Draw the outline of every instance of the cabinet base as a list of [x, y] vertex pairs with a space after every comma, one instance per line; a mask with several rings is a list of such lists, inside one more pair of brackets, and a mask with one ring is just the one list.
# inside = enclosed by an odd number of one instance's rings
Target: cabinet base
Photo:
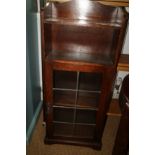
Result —
[[45, 136], [44, 143], [47, 144], [66, 144], [79, 146], [83, 146], [90, 147], [96, 150], [101, 150], [102, 144], [101, 142], [96, 142], [92, 140], [89, 140], [85, 139], [79, 140], [79, 138], [68, 137], [66, 138], [67, 137], [63, 138], [64, 137], [58, 138], [54, 138], [50, 139], [46, 137]]

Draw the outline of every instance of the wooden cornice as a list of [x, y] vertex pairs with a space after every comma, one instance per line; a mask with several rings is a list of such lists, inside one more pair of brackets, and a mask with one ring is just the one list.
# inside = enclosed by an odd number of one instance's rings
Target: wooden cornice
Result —
[[[89, 0], [92, 1], [96, 1], [102, 4], [106, 5], [117, 6], [121, 6], [128, 7], [129, 5], [129, 0]], [[67, 2], [72, 0], [47, 0], [47, 2], [51, 1], [52, 2], [58, 2], [62, 3]]]

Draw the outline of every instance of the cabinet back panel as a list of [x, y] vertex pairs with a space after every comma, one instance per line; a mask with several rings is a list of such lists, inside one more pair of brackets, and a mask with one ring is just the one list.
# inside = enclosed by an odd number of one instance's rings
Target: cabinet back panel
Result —
[[53, 81], [54, 88], [61, 88], [74, 89], [76, 88], [77, 78], [77, 72], [61, 71], [55, 70], [53, 73], [54, 76]]
[[79, 83], [79, 89], [87, 90], [96, 91], [101, 91], [101, 85], [103, 77], [102, 78], [102, 73], [90, 73], [80, 72]]
[[53, 93], [53, 97], [54, 105], [61, 106], [68, 106], [71, 107], [69, 106], [73, 107], [75, 103], [76, 93], [75, 91], [66, 91], [58, 90], [54, 90]]
[[55, 108], [57, 107], [53, 108], [53, 113], [54, 121], [67, 122], [73, 123], [74, 111], [74, 109], [59, 108]]
[[95, 130], [95, 126], [87, 125], [78, 125], [80, 124], [76, 125], [75, 124], [74, 135], [78, 137], [89, 138], [93, 138], [94, 136]]
[[74, 127], [73, 124], [58, 123], [54, 123], [53, 126], [54, 129], [53, 134], [55, 136], [73, 136], [73, 131]]
[[93, 124], [97, 123], [96, 122], [96, 111], [95, 110], [91, 110], [77, 109], [76, 112], [76, 121], [74, 122], [78, 123]]

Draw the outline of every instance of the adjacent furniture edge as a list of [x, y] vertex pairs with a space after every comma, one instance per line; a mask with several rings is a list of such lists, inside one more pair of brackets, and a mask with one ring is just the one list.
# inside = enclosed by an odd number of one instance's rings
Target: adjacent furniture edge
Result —
[[122, 115], [121, 112], [119, 105], [119, 100], [117, 99], [112, 99], [110, 104], [109, 109], [107, 113], [108, 116], [116, 116], [120, 117]]
[[129, 71], [129, 55], [127, 54], [121, 54], [118, 64], [117, 69], [117, 71]]
[[[108, 116], [121, 116], [121, 111], [119, 105], [119, 100], [117, 99], [112, 99], [112, 101], [111, 101], [109, 109], [107, 113]], [[129, 71], [129, 55], [127, 54], [121, 54], [117, 68], [117, 71]]]

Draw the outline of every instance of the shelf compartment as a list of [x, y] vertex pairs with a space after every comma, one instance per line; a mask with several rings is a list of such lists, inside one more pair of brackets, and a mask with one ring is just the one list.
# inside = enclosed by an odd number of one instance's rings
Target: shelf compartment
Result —
[[98, 108], [99, 99], [100, 97], [100, 93], [98, 93], [90, 92], [92, 93], [88, 92], [80, 92], [79, 90], [78, 94], [77, 103], [77, 107], [85, 108], [89, 108], [96, 109]]
[[66, 122], [73, 123], [74, 119], [73, 121], [74, 117], [74, 109], [70, 108], [65, 108], [59, 107], [61, 108], [57, 107], [53, 107], [53, 115], [54, 121], [60, 122], [58, 121], [62, 122]]
[[74, 132], [74, 136], [77, 137], [78, 137], [81, 138], [79, 137], [84, 138], [94, 138], [95, 126], [96, 125], [85, 125], [75, 124]]
[[71, 91], [57, 90], [53, 90], [54, 105], [59, 106], [64, 106], [73, 107], [75, 103], [76, 93], [75, 91]]
[[60, 88], [75, 89], [76, 87], [77, 77], [77, 73], [75, 72], [66, 71], [62, 71], [54, 70], [53, 74], [54, 76], [53, 82], [54, 88]]
[[63, 136], [68, 137], [73, 136], [74, 125], [72, 124], [66, 123], [68, 124], [64, 123], [60, 123], [54, 122], [53, 125], [53, 135], [56, 136]]
[[102, 75], [102, 73], [88, 73], [82, 72], [80, 73], [79, 82], [79, 89], [84, 90], [97, 91], [101, 91]]
[[115, 52], [117, 48], [117, 43], [119, 39], [119, 35], [120, 29], [117, 28], [119, 27], [109, 27], [105, 26], [101, 27], [87, 27], [72, 25], [56, 24], [46, 23], [44, 24], [45, 42], [45, 51], [47, 52], [51, 51], [50, 52], [49, 58], [53, 61], [57, 60], [66, 61], [73, 61], [91, 63], [99, 64], [104, 65], [112, 65], [114, 64]]
[[104, 56], [100, 54], [96, 54], [84, 53], [73, 52], [63, 51], [51, 50], [53, 51], [47, 51], [48, 55], [48, 60], [53, 61], [51, 62], [60, 61], [67, 61], [83, 63], [89, 63], [103, 65], [113, 65], [113, 61], [112, 61], [111, 57], [107, 56]]
[[95, 129], [95, 125], [78, 124], [64, 123], [58, 122], [54, 122], [53, 125], [53, 135], [56, 136], [71, 137], [86, 138], [92, 139], [94, 136]]
[[96, 123], [96, 110], [92, 110], [80, 109], [76, 109], [76, 118], [75, 123], [79, 123], [80, 125], [80, 123], [89, 124], [95, 125]]

